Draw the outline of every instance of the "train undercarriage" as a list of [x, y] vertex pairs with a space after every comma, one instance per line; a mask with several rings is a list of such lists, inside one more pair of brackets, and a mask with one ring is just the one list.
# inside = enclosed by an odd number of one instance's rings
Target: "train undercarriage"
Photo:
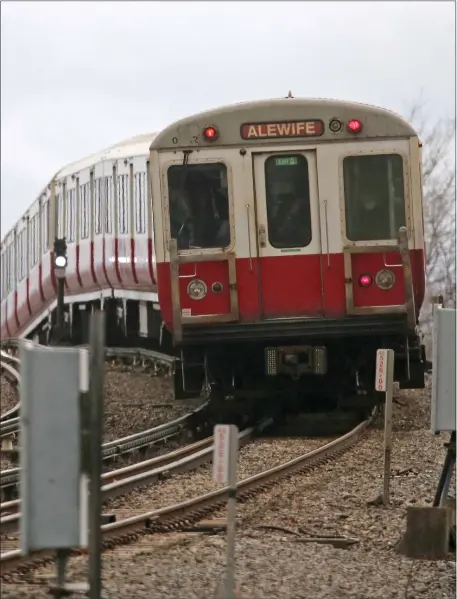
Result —
[[[297, 323], [281, 319], [271, 335], [266, 326], [257, 335], [252, 328], [229, 324], [209, 329], [186, 327], [184, 342], [179, 348], [174, 347], [171, 333], [163, 324], [159, 310], [150, 303], [145, 314], [140, 315], [142, 302], [109, 298], [102, 303], [107, 317], [106, 342], [108, 346], [142, 347], [177, 356], [174, 374], [174, 391], [176, 401], [192, 399], [202, 395], [210, 398], [214, 421], [238, 423], [258, 418], [270, 413], [276, 417], [286, 413], [309, 413], [352, 412], [363, 418], [384, 396], [374, 390], [376, 349], [389, 347], [395, 351], [395, 379], [402, 388], [424, 388], [425, 352], [418, 333], [407, 335], [405, 330], [399, 330], [402, 321], [389, 318], [365, 324], [359, 331], [345, 331], [340, 321], [327, 321], [324, 328], [314, 326], [311, 321]], [[72, 345], [88, 343], [90, 313], [103, 307], [99, 301], [65, 304], [63, 341]], [[34, 332], [32, 338], [41, 343], [53, 343], [57, 314], [53, 312]]]
[[56, 342], [72, 345], [82, 345], [88, 343], [90, 316], [94, 311], [104, 309], [106, 316], [106, 342], [107, 346], [126, 347], [143, 347], [171, 355], [173, 351], [173, 345], [170, 333], [163, 324], [158, 305], [151, 302], [131, 299], [113, 298], [109, 297], [102, 300], [68, 301], [72, 298], [66, 298], [63, 315], [64, 323], [62, 332], [57, 325], [57, 309], [45, 314], [37, 326], [27, 336], [42, 344], [47, 345]]
[[314, 337], [292, 336], [274, 341], [267, 339], [259, 340], [185, 345], [177, 353], [178, 360], [174, 376], [175, 396], [177, 400], [193, 397], [202, 390], [210, 396], [217, 418], [222, 420], [244, 416], [253, 417], [270, 412], [311, 412], [352, 411], [363, 417], [383, 400], [383, 394], [374, 391], [376, 352], [378, 348], [389, 348], [395, 350], [395, 365], [394, 380], [398, 382], [401, 388], [424, 388], [425, 352], [418, 335], [390, 334], [366, 335], [332, 337], [318, 336]]

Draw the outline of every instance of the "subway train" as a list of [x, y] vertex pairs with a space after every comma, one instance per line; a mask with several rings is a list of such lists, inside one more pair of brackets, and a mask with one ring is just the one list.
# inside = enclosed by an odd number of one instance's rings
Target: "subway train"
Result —
[[54, 318], [56, 281], [53, 270], [53, 239], [66, 236], [68, 251], [65, 298], [67, 330], [74, 341], [85, 335], [89, 311], [102, 308], [108, 312], [108, 336], [116, 340], [142, 339], [176, 356], [174, 383], [176, 400], [194, 396], [204, 389], [223, 405], [257, 406], [277, 402], [286, 396], [293, 401], [367, 409], [380, 400], [373, 388], [377, 348], [395, 349], [395, 378], [403, 389], [424, 387], [425, 353], [418, 321], [425, 290], [425, 255], [421, 171], [421, 144], [416, 131], [401, 117], [385, 109], [352, 102], [289, 97], [234, 105], [200, 113], [174, 123], [159, 133], [139, 136], [68, 166], [57, 173], [13, 230], [1, 241], [2, 283], [1, 320], [2, 338], [23, 335], [48, 337]]

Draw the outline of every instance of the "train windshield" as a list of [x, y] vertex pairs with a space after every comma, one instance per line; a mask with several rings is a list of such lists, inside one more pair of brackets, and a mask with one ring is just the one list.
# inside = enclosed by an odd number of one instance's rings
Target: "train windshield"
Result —
[[347, 238], [352, 241], [385, 240], [397, 239], [400, 226], [405, 226], [405, 200], [402, 156], [396, 154], [349, 156], [344, 159], [343, 166], [345, 196], [346, 230]]
[[171, 237], [177, 240], [178, 249], [205, 249], [227, 247], [230, 243], [229, 204], [226, 166], [221, 163], [208, 163], [204, 164], [191, 164], [173, 165], [167, 170], [170, 213]]

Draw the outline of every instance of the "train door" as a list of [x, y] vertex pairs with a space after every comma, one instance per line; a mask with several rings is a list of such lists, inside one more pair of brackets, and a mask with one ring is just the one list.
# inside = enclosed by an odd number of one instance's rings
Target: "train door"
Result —
[[254, 181], [256, 205], [259, 265], [259, 287], [262, 318], [321, 316], [323, 312], [323, 299], [320, 231], [316, 155], [314, 151], [295, 151], [288, 153], [270, 153], [254, 154]]
[[239, 315], [236, 275], [233, 197], [230, 166], [223, 160], [214, 159], [210, 160], [203, 158], [196, 160], [170, 162], [164, 170], [165, 211], [167, 215], [165, 236], [168, 240], [170, 259], [169, 270], [158, 265], [159, 279], [163, 281], [162, 289], [168, 287], [166, 280], [169, 276], [169, 286], [173, 311], [171, 317], [175, 339], [180, 340], [182, 325], [223, 323], [237, 320]]

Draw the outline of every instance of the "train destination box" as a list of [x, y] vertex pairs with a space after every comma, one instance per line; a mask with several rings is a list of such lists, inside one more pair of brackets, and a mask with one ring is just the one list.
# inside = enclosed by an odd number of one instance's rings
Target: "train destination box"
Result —
[[433, 363], [432, 386], [431, 429], [433, 433], [456, 430], [456, 309], [436, 308], [434, 315], [433, 338]]
[[21, 433], [21, 547], [23, 554], [42, 549], [65, 549], [87, 546], [88, 522], [87, 499], [88, 477], [83, 471], [83, 444], [81, 430], [81, 398], [88, 395], [88, 350], [73, 348], [48, 348], [23, 340], [20, 349], [21, 371], [21, 411], [20, 415]]

